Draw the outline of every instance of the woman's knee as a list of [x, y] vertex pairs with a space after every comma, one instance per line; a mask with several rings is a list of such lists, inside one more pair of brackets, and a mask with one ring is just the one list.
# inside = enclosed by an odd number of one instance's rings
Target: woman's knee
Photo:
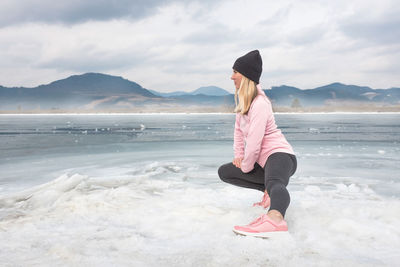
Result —
[[226, 178], [230, 177], [229, 173], [230, 173], [231, 166], [229, 166], [234, 164], [231, 163], [226, 163], [228, 164], [224, 164], [220, 166], [218, 170], [218, 174], [220, 178], [222, 181], [226, 181]]
[[226, 164], [222, 165], [221, 165], [218, 170], [218, 174], [221, 180], [224, 180], [224, 177], [226, 177], [226, 166], [225, 166]]

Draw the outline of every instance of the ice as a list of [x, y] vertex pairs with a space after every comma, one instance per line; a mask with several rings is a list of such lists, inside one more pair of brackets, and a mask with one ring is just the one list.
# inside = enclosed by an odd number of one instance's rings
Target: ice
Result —
[[363, 191], [359, 185], [336, 184], [335, 189], [325, 190], [315, 185], [310, 185], [299, 191], [291, 190], [291, 205], [287, 214], [291, 238], [268, 240], [237, 236], [231, 231], [232, 225], [247, 223], [262, 213], [263, 209], [250, 205], [261, 197], [261, 193], [228, 185], [221, 182], [204, 184], [195, 182], [192, 169], [199, 166], [189, 162], [158, 161], [145, 163], [142, 167], [135, 165], [131, 168], [116, 168], [103, 169], [103, 176], [87, 176], [80, 174], [64, 174], [54, 180], [17, 193], [11, 193], [1, 197], [0, 237], [8, 242], [1, 243], [0, 256], [2, 265], [30, 263], [43, 266], [58, 265], [94, 265], [99, 266], [122, 265], [134, 263], [140, 266], [205, 266], [277, 265], [294, 266], [329, 266], [339, 264], [360, 266], [392, 265], [399, 261], [400, 231], [397, 226], [400, 221], [400, 200], [380, 196], [371, 190]]
[[[396, 266], [400, 260], [400, 197], [398, 127], [391, 124], [398, 119], [393, 115], [376, 118], [374, 114], [360, 119], [360, 115], [301, 115], [285, 114], [276, 118], [296, 152], [299, 166], [288, 187], [291, 197], [291, 204], [286, 214], [290, 237], [277, 239], [261, 239], [234, 235], [231, 229], [235, 225], [246, 224], [266, 211], [251, 205], [262, 197], [261, 192], [240, 188], [221, 182], [217, 175], [218, 166], [232, 160], [232, 133], [233, 115], [158, 115], [69, 116], [34, 116], [6, 119], [0, 116], [1, 149], [8, 152], [0, 155], [0, 245], [0, 266], [256, 266]], [[351, 122], [364, 122], [356, 135]], [[369, 132], [383, 132], [373, 137], [364, 134], [366, 126]], [[142, 125], [147, 125], [141, 136], [136, 135]], [[309, 128], [320, 129], [318, 134], [309, 133]], [[370, 125], [371, 121], [376, 121], [377, 125]], [[346, 127], [339, 126], [346, 121]]]

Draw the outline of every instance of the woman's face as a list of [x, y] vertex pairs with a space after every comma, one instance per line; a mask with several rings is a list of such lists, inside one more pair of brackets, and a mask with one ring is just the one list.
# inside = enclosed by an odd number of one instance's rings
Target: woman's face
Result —
[[242, 77], [242, 75], [238, 72], [235, 70], [234, 69], [231, 77], [231, 80], [235, 81], [234, 82], [235, 88], [238, 89], [239, 89], [241, 83]]

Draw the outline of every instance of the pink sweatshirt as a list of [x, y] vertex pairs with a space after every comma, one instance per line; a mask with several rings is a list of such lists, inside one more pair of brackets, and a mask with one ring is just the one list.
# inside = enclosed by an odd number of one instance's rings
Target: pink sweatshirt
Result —
[[235, 158], [242, 158], [241, 170], [245, 173], [250, 172], [254, 167], [255, 161], [263, 168], [269, 156], [276, 152], [285, 152], [290, 154], [294, 154], [292, 147], [287, 141], [280, 129], [277, 128], [274, 117], [271, 103], [262, 90], [259, 84], [257, 86], [258, 94], [253, 101], [246, 116], [239, 113], [236, 114], [236, 118], [234, 134], [234, 152]]

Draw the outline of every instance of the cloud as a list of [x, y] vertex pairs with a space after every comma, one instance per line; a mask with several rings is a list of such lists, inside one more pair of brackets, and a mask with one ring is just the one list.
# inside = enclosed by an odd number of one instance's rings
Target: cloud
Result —
[[138, 65], [146, 64], [146, 57], [143, 55], [135, 54], [130, 51], [102, 51], [98, 50], [94, 47], [89, 45], [81, 47], [77, 50], [70, 51], [69, 53], [60, 54], [58, 57], [50, 59], [46, 59], [36, 64], [34, 67], [48, 69], [55, 69], [59, 71], [72, 71], [81, 73], [88, 72], [107, 72], [111, 70], [116, 71], [134, 67]]
[[300, 46], [313, 44], [318, 42], [324, 38], [327, 29], [319, 25], [317, 26], [310, 27], [308, 28], [302, 29], [292, 34], [287, 37], [287, 41], [293, 45]]
[[396, 12], [391, 12], [388, 14], [382, 14], [378, 17], [362, 16], [356, 16], [350, 17], [340, 23], [340, 30], [346, 35], [350, 38], [355, 39], [372, 44], [400, 44], [400, 18], [399, 16], [400, 10]]
[[16, 24], [31, 22], [53, 23], [72, 24], [83, 23], [89, 21], [103, 21], [115, 19], [123, 19], [138, 20], [151, 15], [155, 13], [164, 6], [174, 2], [186, 2], [183, 0], [115, 0], [111, 1], [107, 0], [71, 0], [65, 1], [43, 0], [2, 0], [0, 3], [0, 26], [8, 26]]
[[100, 0], [76, 1], [23, 0], [19, 1], [2, 0], [0, 4], [0, 84], [8, 86], [20, 85], [33, 86], [82, 72], [102, 72], [123, 77], [139, 83], [144, 87], [160, 91], [193, 90], [204, 85], [216, 85], [227, 89], [233, 87], [230, 78], [232, 64], [236, 58], [254, 49], [260, 50], [264, 63], [261, 82], [265, 88], [275, 85], [285, 84], [306, 88], [311, 88], [336, 81], [378, 87], [400, 86], [399, 82], [400, 42], [399, 9], [392, 0], [383, 0], [378, 3], [372, 0], [302, 1], [284, 0], [278, 1], [252, 0], [251, 4], [238, 0], [213, 1], [209, 0], [147, 0], [138, 1], [118, 0], [110, 1]]
[[229, 43], [237, 40], [238, 38], [237, 33], [224, 25], [220, 23], [213, 23], [215, 24], [206, 25], [199, 30], [191, 32], [189, 35], [183, 38], [183, 42], [191, 43], [196, 44], [214, 44]]

